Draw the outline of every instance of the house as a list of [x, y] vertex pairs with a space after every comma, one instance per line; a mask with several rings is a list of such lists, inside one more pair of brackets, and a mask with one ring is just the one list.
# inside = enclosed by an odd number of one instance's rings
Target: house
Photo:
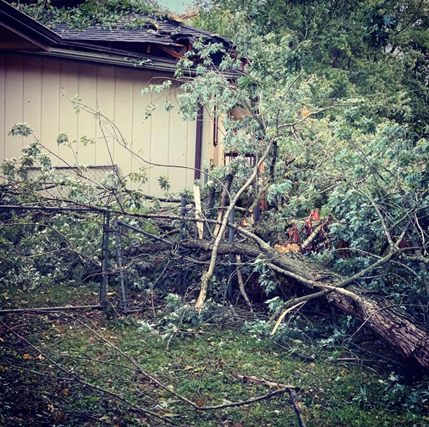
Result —
[[[96, 166], [116, 165], [121, 176], [125, 176], [144, 167], [148, 180], [144, 185], [133, 183], [149, 195], [161, 195], [157, 180], [159, 176], [167, 176], [172, 186], [171, 191], [177, 192], [192, 185], [195, 179], [201, 178], [201, 171], [210, 163], [218, 165], [223, 161], [221, 134], [206, 109], [201, 108], [199, 119], [194, 122], [183, 121], [179, 114], [176, 97], [180, 84], [174, 81], [167, 92], [141, 94], [144, 87], [173, 78], [176, 63], [192, 46], [193, 42], [201, 38], [231, 47], [231, 42], [225, 38], [190, 27], [171, 19], [151, 20], [138, 28], [130, 24], [143, 17], [130, 14], [111, 29], [98, 25], [77, 29], [63, 22], [49, 29], [4, 1], [0, 0], [0, 112], [0, 160], [20, 156], [21, 148], [31, 142], [28, 138], [11, 137], [7, 134], [14, 123], [25, 122], [29, 124], [42, 143], [58, 156], [55, 160], [55, 166], [64, 167], [79, 164]], [[133, 156], [128, 149], [115, 142], [111, 135], [104, 135], [93, 115], [84, 111], [76, 112], [70, 99], [77, 95], [81, 98], [82, 103], [112, 120], [131, 150], [138, 153], [140, 157]], [[83, 138], [96, 143], [87, 144], [73, 143], [70, 148], [55, 142], [59, 133], [67, 133], [70, 141], [79, 141]], [[152, 103], [162, 106], [167, 99], [176, 107], [167, 112], [162, 108], [157, 109], [145, 120], [145, 108]], [[189, 169], [168, 167], [164, 165], [184, 166]]]

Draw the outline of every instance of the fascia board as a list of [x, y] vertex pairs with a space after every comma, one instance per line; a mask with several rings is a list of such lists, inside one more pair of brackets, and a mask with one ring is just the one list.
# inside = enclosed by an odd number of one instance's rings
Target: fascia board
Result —
[[3, 0], [0, 0], [0, 21], [1, 25], [20, 36], [46, 50], [49, 50], [49, 46], [52, 44], [57, 44], [61, 41], [61, 37], [50, 29], [39, 23], [27, 15], [13, 7]]

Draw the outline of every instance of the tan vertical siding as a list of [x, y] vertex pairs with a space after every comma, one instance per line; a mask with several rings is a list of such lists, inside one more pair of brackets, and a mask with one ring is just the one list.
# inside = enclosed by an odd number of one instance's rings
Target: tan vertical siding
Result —
[[[149, 84], [161, 83], [168, 74], [122, 67], [84, 63], [73, 61], [34, 57], [0, 56], [0, 158], [19, 157], [23, 144], [28, 144], [33, 140], [6, 136], [13, 123], [25, 121], [29, 123], [43, 144], [65, 161], [55, 160], [54, 165], [105, 165], [113, 162], [118, 165], [120, 174], [124, 176], [141, 168], [146, 170], [149, 181], [142, 186], [134, 184], [133, 188], [140, 188], [146, 193], [153, 195], [162, 195], [157, 178], [163, 174], [169, 178], [174, 193], [192, 185], [194, 173], [196, 122], [184, 122], [179, 114], [176, 97], [177, 84], [160, 94], [156, 93], [141, 95], [141, 90]], [[81, 97], [83, 104], [99, 111], [115, 123], [131, 149], [139, 155], [135, 156], [116, 142], [110, 134], [105, 140], [97, 118], [82, 109], [77, 115], [70, 100], [77, 94]], [[204, 122], [205, 145], [204, 158], [209, 158], [212, 153], [210, 144], [212, 132]], [[70, 141], [76, 141], [71, 150], [64, 145], [58, 146], [56, 139], [59, 132], [68, 133]], [[145, 108], [152, 102], [159, 106], [148, 120], [144, 118]], [[156, 163], [184, 166], [192, 169], [158, 167], [147, 164], [145, 160]], [[164, 111], [164, 103], [168, 98], [175, 106], [171, 112]], [[95, 140], [94, 144], [83, 146], [79, 141], [84, 136]]]
[[6, 101], [5, 84], [5, 59], [0, 57], [0, 142], [4, 142], [0, 146], [0, 161], [3, 161], [5, 158], [5, 145], [4, 143], [6, 134], [5, 115], [5, 105]]
[[114, 121], [120, 132], [118, 139], [115, 143], [114, 154], [114, 162], [118, 167], [121, 175], [126, 176], [132, 171], [132, 157], [130, 152], [123, 146], [125, 143], [129, 150], [133, 150], [133, 143], [132, 139], [133, 133], [133, 95], [134, 77], [132, 69], [124, 68], [115, 68], [115, 86]]
[[[42, 91], [42, 66], [40, 58], [24, 58], [24, 67], [23, 86], [24, 90], [23, 97], [23, 121], [30, 124], [37, 138], [41, 138], [41, 119]], [[25, 141], [26, 145], [29, 141]]]
[[95, 153], [98, 165], [107, 165], [113, 163], [114, 148], [113, 139], [106, 133], [110, 127], [107, 122], [107, 119], [113, 120], [115, 111], [115, 82], [114, 78], [115, 74], [115, 68], [111, 66], [97, 66], [96, 87], [96, 92], [97, 108], [106, 119], [101, 117], [102, 123], [102, 127], [96, 125], [96, 135], [97, 139], [95, 145]]
[[12, 125], [17, 122], [23, 122], [23, 59], [18, 57], [14, 57], [6, 59], [5, 94], [5, 158], [18, 157], [21, 155], [21, 151], [23, 144], [23, 138], [9, 136], [8, 133]]
[[146, 94], [142, 95], [141, 90], [149, 84], [153, 76], [153, 73], [144, 71], [135, 70], [134, 75], [134, 92], [133, 101], [134, 105], [133, 118], [133, 147], [137, 155], [131, 159], [131, 170], [135, 172], [140, 172], [145, 171], [148, 181], [142, 185], [138, 184], [130, 185], [135, 189], [140, 188], [144, 193], [149, 193], [149, 184], [151, 177], [151, 169], [149, 164], [144, 161], [150, 159], [151, 143], [151, 136], [152, 118], [145, 119], [144, 114], [145, 108], [151, 103], [151, 94]]
[[79, 115], [76, 113], [72, 103], [70, 100], [78, 94], [79, 88], [78, 75], [79, 69], [77, 63], [61, 61], [60, 66], [60, 87], [61, 95], [59, 100], [60, 122], [59, 128], [61, 133], [67, 133], [70, 141], [70, 146], [66, 145], [59, 145], [59, 155], [67, 164], [72, 165], [76, 164], [78, 157], [78, 121]]
[[[196, 137], [196, 122], [191, 122], [187, 121], [187, 146], [186, 165], [191, 168], [193, 168], [195, 164], [195, 159]], [[186, 187], [189, 187], [194, 181], [194, 170], [189, 168], [186, 172]]]
[[[59, 150], [56, 139], [60, 131], [59, 127], [60, 121], [59, 108], [60, 90], [59, 67], [59, 61], [52, 61], [43, 59], [42, 62], [42, 93], [41, 116], [41, 128], [40, 139], [43, 145], [49, 148], [54, 153], [58, 156]], [[53, 157], [52, 160], [54, 165], [61, 165], [58, 158]]]
[[224, 165], [224, 152], [223, 143], [224, 135], [223, 120], [223, 116], [218, 118], [217, 123], [217, 129], [214, 129], [214, 122], [213, 125], [213, 129], [212, 134], [213, 136], [213, 132], [217, 132], [217, 141], [218, 143], [216, 147], [214, 147], [214, 164], [217, 166]]
[[[86, 112], [83, 107], [78, 114], [78, 136], [79, 140], [78, 147], [78, 156], [79, 164], [86, 165], [96, 165], [96, 151], [94, 138], [96, 137], [97, 122], [93, 114]], [[97, 106], [96, 93], [96, 65], [81, 63], [79, 66], [79, 79], [78, 92], [79, 96], [82, 100], [82, 104], [87, 106], [93, 110], [96, 110]], [[85, 145], [80, 142], [82, 137], [85, 137], [93, 142]]]
[[[152, 115], [150, 161], [156, 164], [170, 164], [169, 152], [170, 136], [169, 130], [170, 122], [170, 113], [165, 111], [163, 107], [166, 101], [168, 96], [165, 91], [158, 93], [152, 93], [152, 104], [159, 106], [152, 112]], [[160, 166], [152, 166], [149, 184], [149, 190], [151, 194], [160, 193], [158, 179], [161, 176], [168, 176], [168, 168]], [[153, 83], [158, 83], [158, 79]]]
[[[170, 111], [170, 123], [175, 125], [170, 125], [169, 130], [169, 158], [170, 164], [177, 166], [186, 166], [187, 162], [188, 138], [187, 139], [188, 129], [187, 122], [182, 120], [178, 108], [176, 107]], [[168, 176], [170, 183], [174, 183], [175, 186], [181, 189], [185, 188], [187, 175], [186, 170], [181, 168], [170, 168], [168, 172]], [[174, 84], [171, 88], [169, 99], [170, 102], [174, 102], [175, 93], [178, 89], [178, 85]], [[195, 142], [195, 132], [193, 138]]]
[[212, 138], [213, 132], [213, 121], [211, 117], [207, 108], [204, 108], [203, 113], [203, 122], [202, 145], [202, 168], [204, 169], [209, 168], [211, 163], [214, 162], [214, 150]]

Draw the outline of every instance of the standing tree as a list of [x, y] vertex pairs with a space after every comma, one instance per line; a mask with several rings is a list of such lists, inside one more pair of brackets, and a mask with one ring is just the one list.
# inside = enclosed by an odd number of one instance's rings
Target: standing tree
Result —
[[[421, 0], [399, 1], [395, 2], [381, 1], [324, 0], [290, 1], [268, 0], [262, 3], [246, 0], [200, 0], [200, 13], [195, 23], [213, 32], [227, 35], [233, 39], [243, 26], [250, 27], [259, 34], [275, 34], [276, 39], [289, 35], [294, 52], [290, 59], [296, 68], [328, 79], [334, 97], [372, 96], [375, 103], [377, 115], [392, 118], [402, 123], [411, 123], [414, 131], [424, 135], [429, 118], [427, 109], [428, 97], [428, 83], [427, 79], [429, 8], [428, 2]], [[405, 112], [402, 107], [405, 100], [408, 107]]]

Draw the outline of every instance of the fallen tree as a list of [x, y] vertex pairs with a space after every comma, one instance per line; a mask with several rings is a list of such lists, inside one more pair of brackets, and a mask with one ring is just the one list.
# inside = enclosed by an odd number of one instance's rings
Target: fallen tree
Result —
[[[228, 115], [224, 122], [226, 146], [237, 154], [224, 173], [235, 178], [229, 184], [229, 204], [217, 218], [222, 223], [209, 242], [189, 240], [182, 243], [186, 247], [199, 248], [209, 253], [209, 267], [202, 275], [196, 308], [201, 311], [220, 254], [236, 254], [253, 258], [262, 257], [268, 267], [280, 274], [293, 278], [310, 293], [303, 297], [286, 302], [285, 310], [300, 302], [324, 296], [332, 304], [360, 321], [407, 361], [421, 367], [429, 368], [429, 335], [396, 301], [407, 299], [411, 293], [422, 304], [429, 295], [429, 281], [427, 272], [429, 237], [428, 156], [426, 139], [410, 131], [408, 126], [382, 119], [376, 120], [374, 99], [340, 100], [324, 99], [320, 94], [329, 89], [320, 81], [314, 82], [286, 67], [283, 59], [293, 56], [288, 39], [280, 39], [274, 47], [267, 39], [254, 37], [251, 41], [247, 39], [238, 53], [248, 61], [243, 76], [232, 81], [209, 69], [184, 87], [186, 108], [191, 109], [193, 103], [215, 103], [214, 115]], [[239, 230], [258, 245], [254, 246], [224, 244], [224, 234], [230, 221], [230, 216], [239, 200], [251, 212], [261, 203], [267, 210], [264, 226], [278, 232], [283, 220], [292, 225], [292, 229], [284, 229], [285, 240], [268, 242], [243, 228]], [[331, 265], [328, 269], [304, 253], [324, 258]], [[232, 107], [241, 109], [243, 118], [231, 118], [229, 113]], [[312, 221], [319, 219], [319, 211], [324, 213], [322, 222], [313, 228]], [[277, 242], [288, 253], [282, 254], [272, 248]], [[314, 241], [320, 237], [320, 248]], [[245, 163], [250, 156], [254, 162]]]
[[[429, 368], [429, 332], [421, 326], [403, 309], [399, 305], [389, 302], [386, 298], [368, 293], [367, 289], [356, 282], [357, 278], [345, 278], [338, 275], [320, 265], [313, 262], [301, 254], [290, 252], [286, 254], [282, 254], [267, 246], [261, 248], [256, 246], [241, 244], [219, 244], [218, 249], [218, 255], [237, 254], [253, 258], [262, 256], [266, 263], [278, 273], [295, 279], [308, 291], [313, 292], [305, 296], [288, 301], [285, 305], [285, 309], [300, 302], [319, 297], [326, 297], [328, 301], [343, 312], [356, 318], [385, 342], [394, 351], [410, 363], [420, 367]], [[200, 249], [206, 252], [211, 252], [214, 246], [211, 242], [200, 240], [186, 240], [181, 243], [184, 248]], [[365, 272], [365, 274], [392, 259], [390, 255], [378, 262]]]
[[[295, 252], [281, 253], [249, 231], [235, 225], [236, 230], [243, 232], [249, 238], [254, 238], [254, 244], [220, 243], [217, 247], [217, 255], [221, 257], [227, 255], [237, 255], [246, 259], [248, 263], [262, 258], [265, 264], [279, 275], [294, 279], [302, 288], [306, 295], [284, 302], [282, 309], [287, 310], [297, 304], [317, 298], [325, 298], [331, 304], [346, 314], [352, 316], [362, 323], [359, 328], [366, 327], [390, 347], [395, 352], [411, 365], [422, 368], [429, 368], [429, 331], [398, 304], [391, 302], [388, 298], [375, 294], [359, 283], [360, 278], [403, 256], [400, 250], [396, 253], [388, 253], [384, 258], [380, 258], [371, 265], [354, 276], [348, 277], [343, 277], [306, 256]], [[185, 249], [195, 251], [204, 251], [198, 258], [198, 262], [210, 260], [214, 245], [213, 241], [198, 239], [181, 240], [180, 246]], [[129, 253], [135, 255], [144, 253], [153, 250], [154, 245], [144, 245], [137, 248], [130, 249]], [[167, 243], [159, 243], [157, 247], [157, 252], [169, 252], [172, 246]]]
[[[295, 54], [287, 37], [274, 44], [270, 38], [246, 34], [233, 57], [226, 55], [221, 70], [239, 69], [244, 72], [233, 76], [220, 72], [214, 63], [208, 63], [213, 47], [196, 44], [194, 55], [202, 60], [196, 77], [182, 86], [182, 111], [184, 118], [193, 119], [202, 104], [215, 123], [222, 121], [225, 151], [229, 150], [232, 161], [225, 166], [210, 171], [210, 182], [202, 188], [202, 203], [193, 221], [199, 223], [198, 234], [202, 239], [181, 241], [182, 247], [205, 251], [206, 257], [194, 257], [203, 266], [196, 308], [201, 311], [218, 264], [218, 256], [225, 254], [245, 256], [253, 260], [261, 256], [268, 267], [280, 274], [293, 278], [306, 289], [307, 295], [284, 303], [284, 310], [306, 300], [322, 297], [346, 313], [358, 319], [405, 359], [421, 367], [429, 367], [428, 333], [395, 302], [412, 297], [424, 305], [429, 295], [428, 257], [429, 239], [428, 142], [424, 137], [410, 131], [409, 127], [384, 119], [378, 120], [372, 100], [334, 100], [329, 97], [329, 85], [299, 72], [287, 65]], [[84, 193], [63, 199], [43, 197], [39, 192], [46, 184], [42, 176], [37, 187], [21, 180], [26, 166], [46, 162], [43, 145], [37, 140], [17, 164], [15, 160], [2, 166], [10, 188], [4, 190], [6, 202], [11, 203], [10, 191], [15, 185], [19, 203], [72, 204], [108, 211], [117, 218], [150, 219], [159, 231], [169, 221], [192, 221], [177, 210], [162, 210], [156, 202], [153, 208], [141, 192], [128, 190], [126, 178], [115, 177], [121, 185], [102, 188], [109, 196], [105, 205], [97, 198], [84, 198]], [[264, 224], [271, 231], [282, 231], [286, 239], [271, 242], [229, 221], [238, 204], [244, 214], [240, 221], [257, 220], [251, 214], [261, 201], [266, 209]], [[98, 112], [76, 102], [76, 106], [99, 117], [98, 124], [106, 135], [117, 135], [113, 141], [131, 151], [113, 122]], [[256, 243], [252, 245], [227, 244], [225, 235], [228, 227], [233, 227]], [[12, 134], [23, 136], [32, 135], [32, 131], [22, 124], [12, 129]], [[329, 269], [307, 257], [305, 253], [326, 258]], [[150, 163], [138, 153], [132, 155], [153, 167], [188, 167]], [[80, 188], [99, 189], [99, 183], [80, 182]], [[281, 254], [272, 248], [277, 242], [287, 253]], [[286, 245], [296, 248], [298, 253], [287, 252]], [[319, 221], [319, 211], [322, 219], [312, 228], [311, 221]], [[150, 240], [151, 252], [156, 248]], [[180, 226], [175, 224], [177, 237]]]

